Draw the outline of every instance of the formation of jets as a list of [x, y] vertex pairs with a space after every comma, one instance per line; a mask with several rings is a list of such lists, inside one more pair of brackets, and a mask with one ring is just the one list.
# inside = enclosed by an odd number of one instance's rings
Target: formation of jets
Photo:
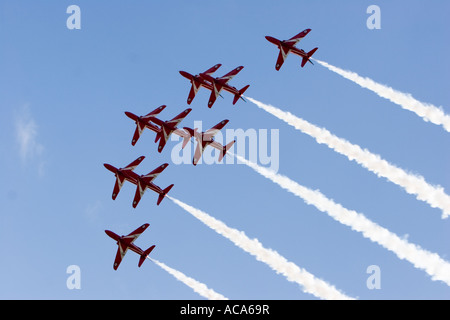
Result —
[[212, 74], [220, 68], [222, 64], [217, 64], [206, 71], [194, 76], [184, 71], [179, 71], [179, 73], [190, 81], [192, 85], [188, 96], [187, 103], [191, 104], [196, 94], [201, 86], [211, 91], [211, 94], [208, 103], [208, 107], [211, 108], [222, 90], [232, 93], [234, 95], [233, 106], [240, 98], [245, 101], [242, 97], [243, 93], [248, 89], [249, 85], [246, 86], [239, 90], [235, 87], [229, 85], [228, 82], [241, 71], [245, 67], [240, 66], [231, 71], [223, 76], [214, 78]]
[[136, 129], [132, 139], [132, 144], [134, 146], [145, 128], [147, 128], [156, 133], [155, 143], [159, 141], [158, 150], [161, 153], [171, 134], [174, 133], [183, 138], [182, 150], [193, 137], [198, 142], [193, 160], [193, 165], [197, 164], [205, 148], [210, 145], [220, 151], [219, 160], [220, 162], [228, 150], [236, 141], [234, 140], [225, 146], [221, 145], [212, 138], [230, 121], [226, 119], [223, 120], [213, 127], [205, 132], [201, 133], [197, 132], [198, 128], [193, 129], [188, 127], [183, 127], [183, 129], [177, 128], [177, 125], [190, 113], [192, 109], [188, 108], [172, 119], [167, 121], [163, 121], [154, 116], [163, 110], [167, 106], [163, 105], [144, 116], [138, 116], [130, 112], [124, 112], [128, 117], [135, 121], [136, 125]]
[[[138, 116], [130, 112], [125, 112], [126, 116], [134, 121], [136, 126], [131, 143], [134, 147], [146, 128], [156, 133], [155, 141], [158, 145], [158, 153], [162, 152], [169, 138], [173, 133], [183, 138], [183, 150], [192, 137], [197, 143], [192, 163], [195, 167], [199, 161], [205, 148], [210, 146], [220, 151], [218, 160], [221, 161], [227, 152], [237, 140], [233, 140], [224, 146], [214, 140], [214, 136], [230, 121], [226, 119], [221, 121], [210, 129], [204, 132], [198, 132], [198, 128], [193, 129], [188, 127], [178, 128], [179, 124], [193, 109], [188, 108], [170, 120], [164, 121], [157, 117], [167, 106], [163, 105], [143, 116]], [[121, 189], [122, 185], [126, 181], [136, 185], [136, 190], [132, 205], [135, 209], [147, 188], [158, 194], [157, 204], [158, 206], [174, 185], [174, 183], [163, 189], [153, 183], [154, 179], [167, 168], [168, 163], [164, 163], [146, 175], [139, 175], [133, 171], [146, 157], [141, 156], [123, 168], [117, 168], [105, 162], [104, 167], [115, 174], [116, 179], [111, 199], [115, 200]], [[208, 107], [212, 107], [218, 96], [222, 97], [221, 92], [226, 91], [234, 95], [233, 106], [240, 99], [244, 100], [243, 93], [249, 88], [249, 84], [239, 90], [233, 86], [229, 85], [229, 81], [245, 67], [239, 66], [221, 77], [213, 77], [214, 73], [220, 68], [221, 64], [216, 65], [201, 73], [194, 75], [184, 71], [179, 71], [180, 74], [191, 82], [191, 88], [187, 100], [187, 104], [191, 104], [199, 89], [203, 87], [211, 91]], [[139, 268], [156, 245], [153, 245], [144, 251], [133, 243], [150, 225], [146, 223], [127, 235], [120, 236], [110, 230], [105, 230], [106, 234], [117, 242], [118, 248], [113, 267], [116, 271], [128, 249], [140, 255]], [[309, 61], [312, 65], [311, 56], [317, 51], [317, 47], [308, 52], [296, 47], [297, 43], [309, 33], [312, 29], [306, 29], [288, 40], [279, 40], [269, 36], [264, 37], [270, 42], [276, 45], [280, 50], [275, 68], [278, 72], [290, 52], [302, 58], [301, 68]]]
[[138, 116], [130, 112], [125, 112], [126, 115], [131, 119], [135, 121], [136, 125], [136, 129], [133, 136], [131, 144], [134, 146], [139, 139], [144, 129], [146, 128], [156, 133], [155, 143], [159, 141], [158, 152], [161, 153], [169, 138], [172, 133], [176, 134], [183, 138], [187, 142], [183, 145], [183, 149], [189, 139], [188, 135], [184, 131], [177, 128], [177, 126], [193, 109], [188, 108], [172, 119], [167, 121], [163, 121], [156, 117], [160, 112], [166, 108], [166, 105], [163, 105], [144, 116]]

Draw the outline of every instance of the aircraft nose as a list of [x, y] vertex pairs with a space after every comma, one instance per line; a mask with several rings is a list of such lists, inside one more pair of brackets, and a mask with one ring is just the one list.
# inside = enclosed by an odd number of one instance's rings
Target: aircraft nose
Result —
[[106, 163], [104, 163], [104, 167], [110, 171], [114, 173], [118, 170], [117, 169], [111, 165]]
[[184, 77], [190, 80], [192, 77], [190, 74], [184, 71], [179, 71], [180, 74]]
[[278, 44], [280, 41], [272, 37], [268, 36], [265, 37], [266, 39], [267, 40], [273, 44], [278, 45]]
[[105, 232], [109, 237], [114, 238], [113, 235], [114, 233], [113, 232], [109, 230], [105, 230]]
[[133, 120], [136, 120], [137, 118], [138, 117], [134, 114], [130, 112], [126, 111], [125, 114], [126, 116]]

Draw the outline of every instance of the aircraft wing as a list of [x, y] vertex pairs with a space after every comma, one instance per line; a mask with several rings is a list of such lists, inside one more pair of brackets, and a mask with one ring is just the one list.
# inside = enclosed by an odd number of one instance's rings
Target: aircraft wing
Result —
[[128, 249], [128, 246], [119, 243], [113, 267], [116, 271], [120, 264]]
[[221, 151], [223, 150], [224, 146], [216, 141], [213, 141], [213, 142], [208, 145], [212, 147], [213, 147], [218, 150]]
[[196, 165], [200, 159], [204, 149], [203, 149], [202, 145], [204, 145], [200, 142], [198, 142], [197, 145], [194, 155], [193, 160], [193, 165]]
[[174, 133], [179, 136], [183, 138], [191, 138], [191, 136], [183, 130], [181, 129], [177, 129], [172, 133]]
[[146, 126], [142, 122], [138, 121], [136, 123], [136, 127], [135, 131], [133, 135], [132, 141], [132, 145], [135, 145], [136, 143], [139, 139], [143, 131]]
[[220, 91], [221, 91], [223, 87], [222, 85], [215, 82], [213, 84], [213, 90], [211, 90], [211, 93], [210, 98], [208, 102], [208, 107], [211, 108], [219, 95], [220, 95]]
[[281, 45], [280, 48], [279, 46], [280, 50], [277, 60], [276, 65], [276, 70], [279, 70], [283, 64], [286, 58], [289, 53], [289, 50], [285, 51], [283, 47]]
[[170, 130], [168, 133], [166, 128], [162, 127], [161, 133], [159, 133], [157, 134], [155, 142], [157, 142], [159, 139], [158, 152], [160, 152], [161, 153], [165, 146], [168, 139], [170, 135]]
[[210, 68], [201, 74], [203, 74], [211, 75], [215, 72], [221, 67], [221, 64], [216, 64], [216, 65]]
[[211, 140], [226, 124], [230, 121], [226, 119], [224, 120], [223, 120], [210, 129], [209, 129], [204, 133], [203, 138], [204, 141]]
[[140, 201], [144, 193], [145, 193], [146, 187], [145, 183], [140, 179], [138, 179], [137, 184], [137, 186], [134, 199], [132, 204], [133, 208], [137, 208], [136, 207]]
[[142, 118], [146, 120], [150, 120], [151, 118], [152, 117], [162, 112], [166, 107], [166, 105], [161, 105], [161, 106], [152, 111], [146, 115], [142, 117]]
[[308, 34], [311, 30], [312, 29], [305, 29], [305, 30], [294, 36], [290, 39], [285, 41], [285, 43], [292, 45], [295, 45]]
[[132, 171], [144, 160], [145, 156], [142, 156], [138, 158], [125, 167], [121, 169], [123, 170], [127, 170]]
[[201, 85], [198, 81], [194, 81], [193, 79], [190, 91], [188, 96], [187, 103], [190, 105], [198, 91], [201, 86]]
[[222, 80], [225, 83], [227, 83], [236, 75], [244, 68], [243, 66], [239, 66], [225, 75], [219, 78], [218, 79], [218, 80]]
[[175, 127], [193, 110], [190, 108], [188, 108], [176, 116], [172, 119], [171, 120], [163, 121], [155, 117], [151, 117], [150, 120], [151, 121], [156, 124], [162, 127], [169, 125], [169, 126], [174, 128]]
[[168, 163], [165, 163], [163, 164], [152, 171], [146, 175], [143, 176], [144, 179], [146, 183], [149, 183], [153, 181], [160, 173], [164, 171], [165, 167], [166, 169], [168, 165]]
[[193, 110], [190, 108], [188, 108], [182, 112], [173, 118], [173, 119], [166, 121], [166, 123], [171, 125], [174, 127], [176, 127], [189, 113]]
[[130, 233], [126, 236], [124, 236], [125, 239], [129, 239], [130, 240], [129, 244], [133, 243], [149, 226], [149, 225], [150, 224], [146, 223], [144, 224], [135, 230]]
[[113, 191], [112, 198], [114, 200], [115, 200], [120, 191], [121, 188], [125, 180], [125, 176], [121, 175], [116, 175], [116, 180]]

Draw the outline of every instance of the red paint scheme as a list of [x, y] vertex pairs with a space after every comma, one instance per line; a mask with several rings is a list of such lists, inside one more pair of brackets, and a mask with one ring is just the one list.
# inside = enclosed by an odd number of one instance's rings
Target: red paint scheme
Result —
[[[146, 128], [156, 133], [155, 143], [159, 141], [158, 152], [161, 153], [169, 138], [172, 133], [174, 133], [186, 139], [187, 135], [183, 130], [178, 129], [177, 126], [192, 110], [191, 107], [185, 110], [176, 116], [172, 119], [167, 121], [163, 121], [156, 117], [155, 115], [159, 114], [166, 106], [162, 105], [148, 114], [147, 115], [138, 117], [138, 116], [130, 112], [124, 112], [130, 119], [134, 120], [136, 124], [136, 129], [132, 141], [132, 145], [134, 146], [140, 137], [144, 129]], [[183, 148], [184, 148], [186, 144], [183, 144]]]
[[280, 50], [275, 67], [277, 71], [280, 69], [289, 53], [292, 53], [301, 57], [302, 57], [301, 67], [304, 67], [308, 61], [312, 63], [310, 59], [313, 54], [315, 53], [318, 48], [317, 47], [310, 51], [306, 53], [303, 49], [298, 49], [295, 45], [309, 33], [312, 29], [305, 29], [305, 30], [296, 35], [288, 40], [279, 40], [275, 38], [268, 36], [265, 37], [268, 41], [277, 46]]
[[151, 172], [146, 175], [140, 175], [136, 174], [133, 170], [140, 164], [145, 157], [141, 156], [127, 166], [123, 168], [117, 168], [109, 164], [104, 164], [105, 168], [114, 173], [116, 177], [116, 181], [113, 190], [112, 199], [115, 200], [125, 180], [137, 185], [135, 196], [133, 202], [133, 208], [136, 208], [142, 197], [144, 193], [147, 188], [155, 191], [158, 195], [157, 205], [159, 205], [163, 199], [173, 186], [173, 184], [169, 186], [163, 190], [152, 182], [168, 165], [168, 163], [163, 164]]
[[[190, 80], [192, 85], [189, 94], [187, 101], [188, 104], [191, 104], [196, 94], [201, 87], [204, 87], [212, 91], [213, 89], [212, 84], [206, 81], [199, 76], [201, 75], [192, 75], [184, 71], [179, 71], [180, 74], [184, 77]], [[204, 72], [202, 73], [205, 74], [211, 75], [221, 67], [221, 64], [217, 64]]]
[[240, 66], [221, 77], [214, 78], [212, 75], [222, 64], [217, 64], [206, 71], [194, 76], [184, 71], [178, 71], [182, 76], [190, 80], [192, 85], [188, 96], [187, 103], [190, 104], [194, 98], [200, 87], [204, 87], [211, 91], [211, 95], [208, 103], [208, 107], [211, 108], [218, 96], [222, 96], [220, 94], [221, 90], [224, 90], [233, 94], [234, 94], [233, 105], [237, 102], [239, 98], [243, 99], [242, 96], [244, 92], [248, 89], [249, 85], [246, 86], [239, 90], [232, 86], [228, 85], [228, 82], [243, 69], [243, 66]]
[[138, 262], [138, 267], [141, 267], [142, 263], [143, 263], [150, 253], [155, 247], [155, 245], [153, 245], [144, 251], [133, 243], [148, 227], [150, 224], [146, 223], [129, 234], [125, 236], [120, 236], [109, 230], [105, 230], [106, 234], [117, 242], [118, 248], [113, 267], [116, 271], [120, 264], [128, 249], [140, 255], [139, 264]]

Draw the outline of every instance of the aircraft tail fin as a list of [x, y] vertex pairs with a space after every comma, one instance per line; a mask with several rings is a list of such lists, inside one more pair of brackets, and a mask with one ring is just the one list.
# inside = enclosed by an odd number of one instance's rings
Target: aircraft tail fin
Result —
[[139, 264], [138, 262], [138, 267], [142, 267], [141, 266], [145, 260], [149, 255], [151, 252], [155, 247], [155, 245], [152, 245], [151, 247], [144, 251], [144, 252], [140, 257]]
[[172, 184], [166, 188], [159, 194], [157, 202], [157, 205], [159, 205], [164, 198], [174, 185], [175, 184]]
[[237, 140], [234, 140], [232, 141], [225, 146], [223, 148], [220, 153], [218, 160], [220, 162], [223, 158], [227, 152], [236, 141]]
[[238, 100], [240, 98], [245, 101], [242, 97], [243, 93], [248, 89], [249, 85], [246, 86], [239, 90], [237, 94], [235, 94], [233, 102], [233, 105], [236, 104], [236, 103]]
[[301, 67], [305, 67], [304, 66], [308, 61], [312, 64], [313, 64], [311, 60], [310, 59], [312, 55], [316, 52], [318, 48], [317, 47], [315, 48], [309, 52], [308, 52], [306, 57], [303, 57]]

